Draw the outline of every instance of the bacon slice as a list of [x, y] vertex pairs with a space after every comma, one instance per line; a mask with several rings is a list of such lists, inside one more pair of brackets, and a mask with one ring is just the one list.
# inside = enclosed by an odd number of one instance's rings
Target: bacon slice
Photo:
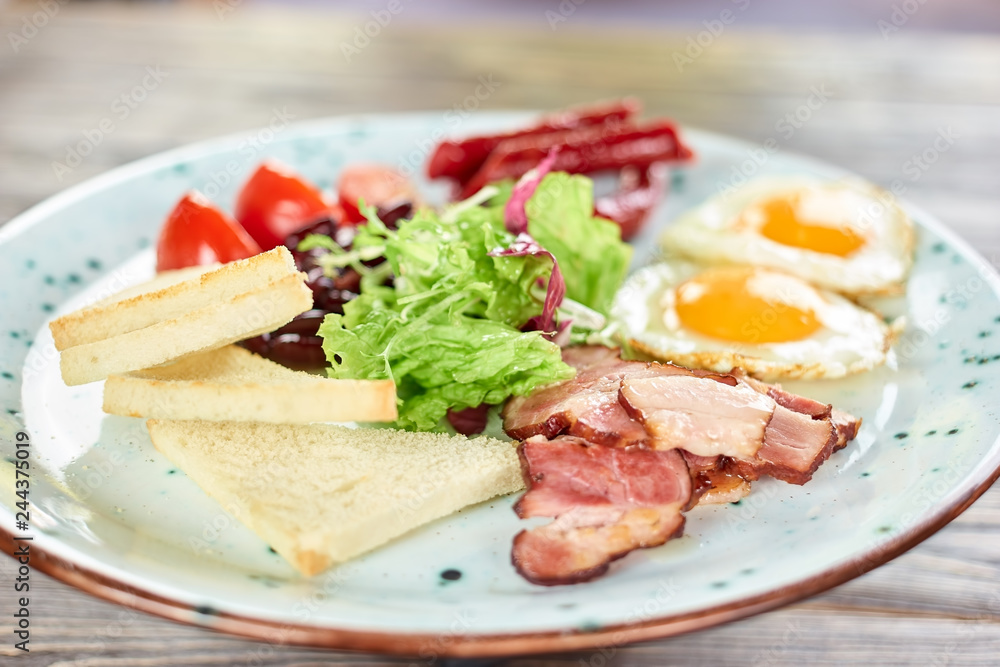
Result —
[[694, 473], [714, 471], [719, 469], [725, 457], [717, 456], [699, 456], [683, 450], [681, 452], [690, 471]]
[[829, 419], [833, 409], [831, 404], [824, 404], [812, 399], [784, 391], [779, 385], [768, 385], [766, 393], [779, 405], [797, 413], [807, 415], [813, 419]]
[[544, 388], [529, 397], [513, 399], [504, 410], [504, 426], [510, 436], [526, 439], [518, 449], [528, 490], [514, 507], [520, 517], [555, 517], [552, 523], [517, 534], [511, 560], [523, 577], [540, 585], [557, 585], [589, 580], [605, 572], [611, 562], [635, 549], [659, 545], [681, 534], [685, 520], [682, 513], [697, 503], [731, 503], [748, 495], [751, 482], [766, 474], [793, 484], [804, 484], [830, 455], [856, 436], [861, 420], [831, 406], [747, 377], [737, 369], [728, 375], [663, 364], [621, 360], [617, 350], [599, 347], [566, 348], [563, 358], [578, 370], [574, 379]]
[[776, 404], [773, 416], [766, 429], [764, 443], [752, 460], [733, 459], [732, 462], [741, 476], [747, 479], [754, 480], [765, 474], [789, 483], [801, 485], [809, 481], [816, 470], [831, 454], [837, 441], [836, 429], [829, 419], [815, 420], [807, 415], [795, 412]]
[[[717, 464], [714, 469], [726, 469], [726, 475], [701, 475], [712, 485], [729, 485], [730, 492], [707, 495], [705, 502], [749, 492], [748, 488], [725, 480], [733, 474], [752, 482], [765, 474], [789, 483], [800, 485], [806, 483], [829, 456], [856, 435], [860, 420], [817, 401], [786, 392], [779, 387], [744, 377], [738, 370], [730, 376], [737, 382], [734, 387], [720, 382], [704, 384], [705, 379], [674, 376], [634, 378], [628, 374], [623, 378], [620, 398], [627, 412], [641, 421], [651, 437], [648, 444], [653, 449], [680, 448], [699, 457], [722, 456], [730, 461]], [[705, 464], [706, 471], [714, 468]]]
[[522, 576], [534, 583], [544, 585], [568, 584], [589, 580], [605, 572], [612, 561], [638, 548], [657, 546], [682, 533], [684, 522], [681, 512], [693, 502], [694, 494], [690, 473], [679, 451], [656, 451], [635, 447], [624, 449], [591, 444], [579, 438], [564, 435], [551, 441], [538, 435], [522, 443], [518, 450], [529, 489], [514, 507], [521, 518], [544, 516], [557, 518], [551, 524], [519, 532], [514, 541], [511, 561]]
[[699, 456], [725, 455], [746, 460], [752, 459], [764, 443], [765, 430], [776, 407], [774, 400], [743, 383], [733, 386], [707, 378], [682, 375], [661, 375], [650, 377], [627, 375], [621, 380], [620, 401], [628, 412], [642, 423], [652, 438], [651, 447], [658, 449], [682, 449]]
[[813, 399], [791, 393], [784, 390], [777, 384], [771, 385], [755, 379], [747, 375], [742, 369], [734, 368], [730, 374], [759, 392], [769, 396], [778, 404], [795, 412], [808, 415], [814, 419], [825, 419], [830, 418], [833, 409], [832, 405], [822, 403]]
[[627, 446], [645, 443], [649, 439], [645, 429], [627, 414], [617, 398], [622, 377], [629, 373], [644, 373], [649, 365], [643, 362], [621, 360], [617, 350], [596, 346], [566, 348], [563, 360], [577, 368], [577, 374], [573, 379], [543, 388], [526, 397], [513, 397], [503, 409], [504, 429], [513, 439], [522, 440], [538, 435], [550, 438], [562, 433], [585, 438], [591, 442], [611, 446]]
[[605, 572], [611, 562], [636, 549], [660, 545], [683, 532], [683, 512], [697, 503], [735, 502], [750, 493], [750, 482], [766, 474], [793, 484], [805, 484], [831, 453], [856, 437], [861, 420], [827, 405], [745, 376], [738, 368], [729, 374], [693, 370], [671, 365], [620, 360], [618, 351], [600, 346], [564, 349], [563, 358], [578, 370], [575, 379], [546, 387], [530, 396], [511, 400], [503, 411], [507, 434], [525, 440], [518, 449], [528, 490], [514, 507], [520, 517], [555, 517], [551, 524], [519, 532], [514, 541], [511, 562], [528, 581], [546, 586], [587, 581]]
[[856, 437], [861, 425], [862, 420], [838, 409], [832, 409], [831, 420], [836, 430], [837, 440], [833, 449], [837, 451], [845, 447], [847, 443]]
[[790, 410], [779, 404], [765, 431], [764, 443], [753, 459], [747, 460], [734, 459], [727, 456], [703, 457], [683, 452], [690, 470], [698, 482], [709, 487], [699, 499], [699, 504], [734, 502], [749, 494], [751, 482], [766, 474], [786, 482], [801, 485], [807, 482], [823, 462], [834, 452], [842, 448], [856, 436], [861, 420], [839, 410], [833, 410], [831, 419], [812, 418], [807, 414]]
[[504, 429], [510, 437], [521, 441], [539, 434], [550, 439], [561, 433], [584, 438], [593, 443], [609, 446], [624, 447], [647, 443], [650, 438], [645, 428], [628, 413], [618, 397], [622, 379], [672, 375], [709, 378], [734, 385], [739, 381], [728, 375], [689, 369], [673, 365], [621, 360], [618, 350], [601, 346], [567, 347], [563, 352], [563, 360], [577, 369], [577, 374], [573, 379], [545, 387], [529, 396], [512, 398], [503, 409]]

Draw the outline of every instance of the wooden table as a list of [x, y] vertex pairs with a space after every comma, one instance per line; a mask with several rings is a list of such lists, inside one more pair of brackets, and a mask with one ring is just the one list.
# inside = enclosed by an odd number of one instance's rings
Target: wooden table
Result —
[[[920, 34], [903, 28], [884, 37], [874, 25], [866, 34], [779, 34], [740, 29], [738, 17], [700, 52], [684, 52], [695, 32], [594, 31], [567, 20], [551, 31], [542, 14], [534, 25], [411, 25], [403, 13], [348, 61], [339, 45], [351, 42], [364, 16], [310, 15], [238, 6], [218, 17], [220, 2], [182, 9], [160, 5], [61, 5], [30, 38], [10, 42], [10, 32], [24, 36], [23, 13], [40, 10], [30, 1], [0, 11], [0, 218], [1, 222], [68, 186], [115, 166], [187, 142], [265, 125], [277, 105], [301, 119], [353, 112], [452, 108], [474, 92], [479, 77], [491, 77], [498, 85], [482, 108], [548, 108], [631, 93], [643, 99], [650, 113], [669, 115], [687, 124], [759, 141], [776, 136], [782, 149], [811, 154], [853, 170], [883, 185], [905, 176], [906, 161], [932, 147], [939, 132], [953, 132], [958, 138], [912, 181], [907, 196], [947, 222], [995, 263], [1000, 263], [1000, 38]], [[719, 628], [664, 641], [618, 649], [612, 657], [592, 652], [513, 660], [510, 664], [633, 664], [720, 665], [885, 664], [1000, 665], [1000, 489], [994, 488], [945, 530], [891, 564], [807, 602]], [[259, 644], [170, 623], [100, 601], [36, 574], [32, 606], [32, 652], [16, 665], [134, 666], [244, 664], [297, 665], [338, 663], [407, 664], [411, 661], [286, 648], [258, 653]], [[51, 165], [109, 114], [114, 100], [141, 82], [151, 66], [164, 72], [152, 90], [74, 171], [57, 176]], [[791, 135], [775, 126], [819, 89], [826, 98]], [[1, 655], [12, 655], [7, 610], [3, 611]], [[5, 582], [14, 561], [0, 559]]]

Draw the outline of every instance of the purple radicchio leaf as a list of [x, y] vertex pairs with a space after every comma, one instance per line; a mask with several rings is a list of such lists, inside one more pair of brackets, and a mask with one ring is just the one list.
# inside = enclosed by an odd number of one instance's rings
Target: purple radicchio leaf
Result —
[[507, 230], [512, 234], [519, 235], [528, 231], [528, 222], [526, 210], [526, 204], [533, 194], [544, 177], [553, 167], [559, 150], [558, 146], [551, 149], [546, 157], [533, 169], [523, 175], [515, 185], [504, 209], [504, 219]]
[[488, 254], [493, 257], [516, 256], [543, 256], [548, 257], [552, 260], [553, 266], [548, 282], [542, 314], [532, 318], [522, 327], [522, 331], [541, 331], [554, 336], [561, 332], [563, 328], [557, 328], [555, 321], [555, 312], [563, 300], [566, 290], [566, 285], [554, 255], [543, 247], [526, 232], [521, 232], [509, 247], [493, 251]]

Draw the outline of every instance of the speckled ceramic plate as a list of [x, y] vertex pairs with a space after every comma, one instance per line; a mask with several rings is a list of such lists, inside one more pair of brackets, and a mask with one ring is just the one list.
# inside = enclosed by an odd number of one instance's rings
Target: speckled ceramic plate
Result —
[[[187, 147], [123, 167], [53, 198], [0, 229], [0, 309], [4, 313], [0, 359], [4, 454], [0, 525], [8, 545], [15, 536], [15, 433], [30, 435], [32, 565], [93, 594], [187, 623], [279, 642], [434, 656], [503, 654], [602, 646], [681, 633], [757, 613], [832, 587], [890, 559], [933, 533], [965, 508], [996, 478], [1000, 460], [996, 398], [1000, 373], [1000, 281], [985, 261], [926, 213], [908, 206], [919, 227], [917, 259], [906, 298], [882, 306], [908, 315], [911, 323], [888, 367], [844, 381], [789, 384], [792, 390], [830, 402], [865, 418], [858, 440], [828, 461], [805, 488], [764, 479], [741, 504], [693, 509], [683, 538], [618, 560], [606, 577], [585, 585], [539, 588], [519, 578], [508, 561], [512, 536], [523, 526], [510, 509], [514, 498], [501, 498], [433, 523], [365, 557], [311, 579], [304, 579], [153, 449], [141, 420], [102, 415], [100, 383], [69, 389], [62, 383], [46, 320], [153, 274], [152, 243], [166, 214], [183, 192], [195, 186], [229, 208], [237, 188], [265, 154], [284, 160], [321, 185], [330, 186], [345, 162], [381, 161], [407, 168], [422, 163], [427, 146], [451, 128], [455, 117], [433, 114], [332, 119], [253, 133]], [[804, 158], [775, 154], [758, 168], [744, 143], [692, 130], [686, 134], [701, 156], [696, 166], [675, 175], [673, 193], [637, 242], [637, 264], [650, 260], [655, 231], [683, 209], [699, 203], [743, 169], [767, 173], [810, 173], [839, 178], [844, 172]], [[469, 117], [456, 132], [465, 133], [517, 124], [524, 115], [496, 114]], [[421, 183], [432, 200], [442, 189]]]

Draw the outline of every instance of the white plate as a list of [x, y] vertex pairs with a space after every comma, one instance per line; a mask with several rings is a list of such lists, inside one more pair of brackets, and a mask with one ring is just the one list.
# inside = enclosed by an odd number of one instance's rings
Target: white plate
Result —
[[[332, 119], [282, 128], [257, 149], [242, 135], [183, 148], [121, 168], [52, 198], [0, 229], [0, 309], [5, 312], [0, 387], [6, 448], [0, 529], [16, 537], [13, 457], [15, 432], [30, 434], [32, 565], [100, 596], [185, 622], [274, 641], [434, 656], [532, 652], [614, 644], [684, 632], [769, 609], [846, 581], [915, 545], [959, 513], [993, 481], [1000, 466], [995, 398], [1000, 370], [1000, 280], [985, 261], [926, 213], [907, 206], [919, 226], [917, 258], [907, 297], [890, 306], [907, 313], [911, 322], [889, 367], [843, 381], [788, 384], [790, 389], [834, 404], [865, 418], [858, 439], [824, 465], [805, 488], [764, 479], [741, 504], [692, 510], [684, 537], [659, 548], [636, 552], [615, 564], [609, 574], [593, 583], [553, 588], [535, 587], [517, 576], [509, 562], [510, 539], [523, 526], [510, 509], [513, 498], [498, 499], [436, 522], [329, 573], [305, 580], [152, 448], [141, 420], [102, 415], [100, 383], [74, 388], [63, 386], [46, 320], [153, 274], [153, 241], [166, 214], [183, 192], [195, 186], [229, 209], [237, 189], [265, 155], [279, 158], [325, 187], [348, 162], [378, 161], [405, 167], [423, 162], [428, 145], [449, 127], [441, 113]], [[698, 163], [675, 176], [673, 192], [637, 241], [637, 265], [650, 260], [657, 227], [718, 190], [749, 157], [746, 143], [690, 130], [685, 134], [700, 156]], [[775, 154], [758, 173], [808, 173], [837, 178], [845, 172], [804, 158]], [[466, 120], [460, 133], [511, 126], [525, 119], [524, 114], [482, 114]], [[420, 183], [432, 199], [442, 199], [443, 187]], [[456, 582], [440, 576], [452, 568], [463, 574]]]

